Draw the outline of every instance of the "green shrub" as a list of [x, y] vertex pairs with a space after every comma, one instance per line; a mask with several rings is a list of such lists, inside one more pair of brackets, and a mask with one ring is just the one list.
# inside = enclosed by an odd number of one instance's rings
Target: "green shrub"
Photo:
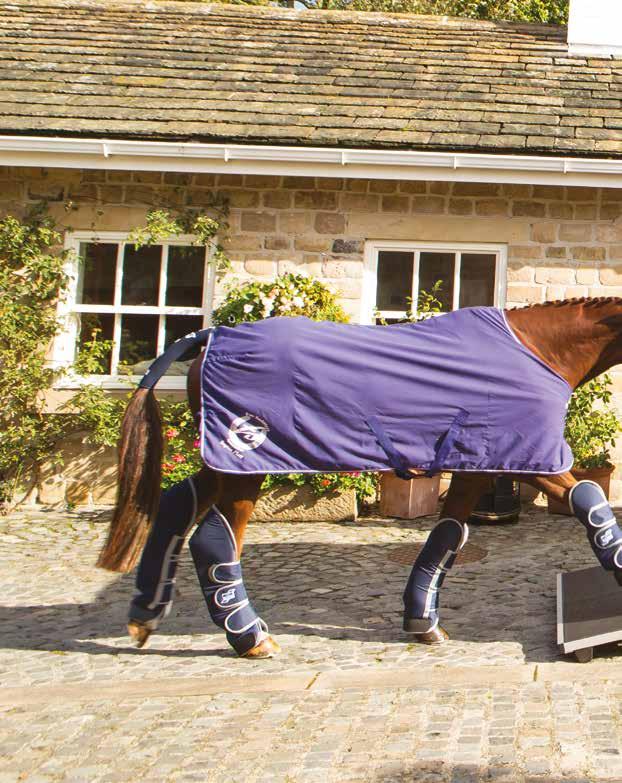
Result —
[[252, 281], [243, 283], [230, 287], [223, 303], [214, 311], [213, 320], [214, 324], [232, 326], [242, 322], [256, 321], [273, 316], [304, 316], [317, 321], [332, 321], [344, 323], [350, 319], [338, 303], [334, 294], [322, 283], [314, 278], [299, 274], [287, 273], [278, 277], [273, 281], [264, 283]]
[[571, 396], [566, 419], [565, 437], [572, 450], [575, 460], [575, 466], [579, 468], [592, 468], [603, 467], [610, 464], [610, 450], [615, 444], [615, 439], [622, 425], [611, 407], [611, 378], [609, 374], [604, 374], [579, 387]]

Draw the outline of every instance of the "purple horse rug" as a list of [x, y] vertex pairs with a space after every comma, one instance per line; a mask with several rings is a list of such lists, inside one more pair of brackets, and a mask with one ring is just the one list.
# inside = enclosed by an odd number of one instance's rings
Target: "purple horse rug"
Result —
[[420, 468], [431, 474], [444, 470], [551, 474], [566, 472], [574, 460], [563, 435], [566, 410], [571, 391], [568, 383], [517, 340], [500, 309], [480, 307], [460, 310], [420, 322], [381, 326], [346, 325], [299, 318], [273, 318], [232, 328], [216, 327], [210, 335], [201, 372], [201, 454], [206, 465], [224, 473], [266, 473], [380, 471], [393, 469], [406, 477], [408, 468]]

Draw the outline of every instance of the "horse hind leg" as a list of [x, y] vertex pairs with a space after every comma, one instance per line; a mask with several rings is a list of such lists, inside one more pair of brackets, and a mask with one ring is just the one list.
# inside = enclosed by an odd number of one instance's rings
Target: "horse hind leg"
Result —
[[450, 637], [440, 624], [439, 607], [440, 590], [446, 576], [468, 538], [467, 520], [490, 481], [489, 477], [465, 474], [454, 474], [441, 515], [441, 520], [431, 532], [414, 565], [403, 595], [405, 609], [403, 630], [414, 635], [416, 641], [426, 644], [441, 644]]
[[170, 612], [173, 600], [179, 556], [184, 542], [192, 527], [208, 510], [217, 499], [219, 492], [219, 475], [207, 468], [203, 469], [191, 477], [179, 482], [162, 493], [157, 515], [141, 557], [136, 576], [136, 593], [130, 604], [127, 627], [130, 637], [138, 648], [144, 647], [153, 633]]
[[271, 657], [280, 651], [279, 645], [269, 634], [267, 625], [258, 615], [249, 600], [244, 583], [240, 560], [246, 526], [251, 515], [263, 480], [263, 476], [235, 476], [223, 475], [220, 499], [212, 508], [191, 537], [189, 545], [203, 594], [211, 617], [215, 624], [225, 630], [228, 641], [240, 657], [255, 658]]

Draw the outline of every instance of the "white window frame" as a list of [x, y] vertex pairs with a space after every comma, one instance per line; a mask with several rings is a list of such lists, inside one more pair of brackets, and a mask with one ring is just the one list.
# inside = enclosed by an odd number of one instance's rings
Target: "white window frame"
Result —
[[[507, 245], [486, 243], [428, 242], [387, 240], [369, 241], [365, 242], [363, 291], [361, 307], [361, 324], [372, 324], [376, 322], [377, 277], [379, 253], [383, 251], [397, 251], [410, 252], [414, 254], [413, 279], [411, 294], [414, 303], [416, 303], [419, 286], [419, 269], [421, 253], [430, 251], [452, 253], [457, 257], [454, 269], [453, 309], [457, 309], [459, 304], [461, 259], [463, 253], [486, 253], [495, 255], [494, 307], [505, 307], [507, 286]], [[380, 311], [382, 317], [389, 319], [404, 317], [405, 310], [395, 311], [384, 310]]]
[[[129, 232], [97, 231], [74, 231], [66, 233], [64, 247], [68, 254], [65, 272], [70, 280], [65, 297], [58, 305], [58, 316], [63, 329], [55, 339], [52, 352], [52, 367], [66, 369], [54, 388], [76, 388], [85, 383], [96, 384], [108, 389], [128, 389], [128, 377], [115, 375], [101, 375], [79, 376], [69, 369], [75, 360], [78, 334], [79, 317], [80, 313], [94, 313], [159, 315], [157, 355], [161, 353], [164, 347], [166, 315], [203, 315], [203, 328], [211, 325], [216, 278], [216, 271], [212, 262], [213, 250], [211, 246], [205, 248], [205, 267], [201, 307], [165, 306], [169, 246], [193, 245], [197, 238], [192, 235], [181, 235], [156, 243], [164, 248], [160, 272], [159, 299], [157, 306], [121, 305], [122, 270], [125, 246], [132, 243], [128, 242]], [[118, 245], [117, 253], [114, 300], [113, 305], [76, 304], [81, 259], [79, 254], [80, 244], [85, 242], [113, 243]], [[164, 390], [182, 390], [186, 388], [186, 376], [163, 376], [157, 387]], [[113, 355], [113, 367], [117, 366], [120, 348], [120, 318], [115, 319]], [[130, 376], [131, 381], [136, 384], [142, 376]]]

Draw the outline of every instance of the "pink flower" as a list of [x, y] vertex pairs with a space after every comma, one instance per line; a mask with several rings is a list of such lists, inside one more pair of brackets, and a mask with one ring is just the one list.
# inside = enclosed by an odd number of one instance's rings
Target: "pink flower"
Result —
[[200, 446], [200, 440], [196, 439], [195, 441], [194, 439], [193, 446], [195, 448], [199, 448]]
[[170, 440], [171, 439], [175, 438], [179, 433], [178, 429], [172, 428], [171, 428], [167, 430], [165, 434], [166, 438]]
[[173, 459], [173, 462], [180, 464], [180, 463], [184, 463], [186, 460], [185, 456], [181, 454], [175, 454], [172, 459]]

